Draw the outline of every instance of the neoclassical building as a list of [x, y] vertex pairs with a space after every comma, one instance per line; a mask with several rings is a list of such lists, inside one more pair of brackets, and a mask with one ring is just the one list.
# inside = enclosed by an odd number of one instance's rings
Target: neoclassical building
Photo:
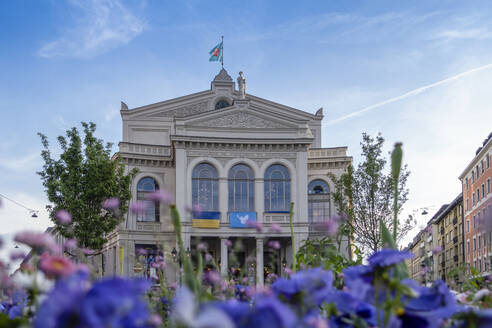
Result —
[[[130, 109], [123, 102], [121, 110], [123, 136], [116, 156], [130, 169], [139, 168], [132, 186], [133, 200], [146, 201], [148, 206], [143, 214], [127, 213], [124, 222], [109, 236], [109, 242], [104, 251], [103, 270], [105, 274], [151, 275], [149, 265], [153, 257], [161, 255], [169, 262], [176, 257], [176, 241], [168, 207], [146, 200], [146, 194], [162, 188], [173, 193], [182, 221], [184, 241], [187, 255], [195, 257], [197, 243], [204, 242], [208, 245], [208, 252], [220, 266], [221, 273], [226, 275], [231, 266], [241, 266], [246, 262], [256, 271], [253, 277], [259, 285], [263, 283], [265, 274], [269, 272], [280, 274], [282, 265], [291, 265], [292, 247], [298, 248], [303, 240], [317, 236], [316, 223], [334, 215], [336, 210], [331, 196], [334, 186], [328, 173], [340, 176], [353, 159], [347, 155], [347, 147], [321, 148], [323, 109], [313, 114], [280, 104], [246, 93], [246, 83], [241, 73], [237, 85], [223, 68], [211, 83], [210, 89], [170, 100]], [[243, 246], [235, 258], [236, 263], [231, 263], [226, 240], [234, 242], [240, 239]], [[294, 224], [295, 244], [291, 245], [289, 219], [290, 202], [294, 203]], [[178, 280], [178, 265], [168, 265], [166, 269], [167, 280]], [[270, 240], [280, 241], [280, 249], [267, 247]], [[259, 232], [253, 225], [263, 224], [263, 230]], [[274, 233], [268, 228], [276, 224]], [[146, 249], [145, 255], [139, 249]]]

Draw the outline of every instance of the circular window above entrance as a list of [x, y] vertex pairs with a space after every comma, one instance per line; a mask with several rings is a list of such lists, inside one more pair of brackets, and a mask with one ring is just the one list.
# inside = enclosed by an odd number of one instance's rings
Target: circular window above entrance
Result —
[[220, 109], [231, 106], [231, 105], [227, 100], [223, 99], [222, 99], [218, 101], [217, 102], [215, 105], [215, 109]]

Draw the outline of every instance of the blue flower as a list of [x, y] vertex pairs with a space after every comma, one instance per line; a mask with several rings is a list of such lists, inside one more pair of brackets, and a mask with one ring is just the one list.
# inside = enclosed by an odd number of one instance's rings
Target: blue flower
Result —
[[150, 287], [150, 282], [142, 279], [125, 279], [117, 277], [100, 281], [95, 283], [81, 302], [81, 314], [82, 320], [86, 326], [93, 327], [146, 327], [149, 317], [147, 305], [142, 296]]
[[319, 306], [324, 302], [328, 294], [334, 290], [333, 283], [333, 275], [331, 271], [327, 271], [320, 268], [314, 268], [300, 271], [291, 276], [290, 279], [280, 278], [276, 280], [272, 287], [275, 293], [281, 295], [290, 301], [296, 294], [302, 294], [302, 300], [305, 306]]
[[396, 249], [382, 249], [370, 256], [368, 260], [369, 264], [372, 268], [381, 267], [387, 267], [402, 262], [406, 259], [413, 257], [413, 254], [409, 252], [394, 250]]
[[214, 306], [220, 309], [228, 315], [234, 323], [235, 325], [239, 327], [246, 323], [248, 315], [251, 309], [250, 305], [248, 303], [236, 300], [237, 299], [233, 299], [223, 302], [212, 302], [209, 306]]
[[263, 297], [258, 299], [254, 306], [253, 310], [248, 317], [246, 325], [243, 326], [246, 328], [283, 328], [294, 327], [297, 319], [293, 312], [289, 308], [289, 307], [274, 297]]
[[438, 321], [444, 318], [448, 318], [463, 309], [457, 303], [455, 297], [449, 290], [446, 284], [442, 280], [437, 280], [432, 287], [420, 287], [418, 291], [419, 296], [410, 300], [405, 307], [405, 311], [421, 315], [426, 317], [434, 321], [434, 320]]
[[34, 319], [33, 326], [37, 328], [74, 327], [78, 326], [80, 322], [79, 307], [81, 301], [85, 294], [88, 281], [88, 274], [83, 272], [78, 272], [72, 276], [59, 280], [41, 305]]

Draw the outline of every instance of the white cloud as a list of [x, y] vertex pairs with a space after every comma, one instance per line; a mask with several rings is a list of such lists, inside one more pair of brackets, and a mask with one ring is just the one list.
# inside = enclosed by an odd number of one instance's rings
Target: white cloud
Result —
[[92, 57], [104, 53], [121, 45], [126, 44], [142, 33], [145, 27], [144, 22], [137, 17], [126, 7], [118, 0], [89, 0], [85, 1], [72, 1], [71, 3], [80, 13], [79, 18], [72, 27], [66, 28], [66, 31], [58, 38], [43, 45], [39, 51], [39, 56], [47, 58], [60, 57]]
[[110, 122], [111, 121], [120, 113], [119, 109], [115, 108], [111, 105], [106, 106], [105, 117], [106, 122]]
[[34, 168], [39, 168], [40, 166], [41, 158], [40, 151], [36, 151], [21, 157], [17, 156], [9, 158], [4, 156], [0, 158], [0, 167], [12, 171], [22, 171], [31, 170]]
[[454, 40], [459, 39], [466, 40], [464, 39], [475, 40], [481, 40], [488, 39], [492, 37], [492, 32], [487, 28], [481, 27], [483, 28], [456, 29], [451, 29], [440, 31], [434, 35], [434, 38], [437, 39]]

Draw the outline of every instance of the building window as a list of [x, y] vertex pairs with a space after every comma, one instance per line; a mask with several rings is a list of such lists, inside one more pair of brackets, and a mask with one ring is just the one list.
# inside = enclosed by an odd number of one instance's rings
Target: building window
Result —
[[476, 226], [476, 216], [473, 216], [473, 227], [475, 230]]
[[467, 177], [465, 181], [466, 188], [467, 192], [469, 188], [469, 180]]
[[207, 163], [201, 163], [194, 167], [192, 174], [192, 204], [194, 208], [198, 207], [199, 211], [209, 212], [212, 211], [218, 211], [218, 175], [215, 167]]
[[485, 184], [482, 184], [481, 189], [482, 187], [482, 199], [485, 195]]
[[247, 212], [254, 211], [254, 175], [252, 169], [248, 166], [244, 164], [237, 164], [230, 169], [228, 175], [228, 187], [229, 207], [229, 211], [234, 212]]
[[480, 249], [481, 245], [481, 235], [479, 235], [478, 238], [478, 249]]
[[480, 201], [480, 191], [479, 187], [476, 191], [477, 196], [476, 197], [476, 203], [478, 204]]
[[490, 177], [487, 181], [487, 194], [491, 192], [491, 184]]
[[478, 181], [479, 175], [479, 167], [477, 164], [476, 169], [476, 177]]
[[159, 186], [153, 178], [149, 177], [145, 177], [138, 181], [137, 188], [137, 200], [145, 203], [145, 209], [143, 213], [137, 214], [137, 221], [154, 222], [159, 222], [159, 202], [148, 200], [148, 194], [152, 193], [158, 190]]
[[472, 185], [475, 181], [475, 175], [473, 170], [472, 173]]
[[487, 154], [486, 156], [487, 170], [490, 166], [490, 155]]
[[473, 251], [476, 251], [477, 246], [476, 248], [477, 245], [476, 244], [476, 239], [474, 236], [473, 241]]
[[475, 206], [475, 193], [472, 193], [472, 206]]
[[265, 171], [264, 182], [265, 212], [290, 212], [290, 184], [291, 184], [289, 171], [285, 166], [278, 164], [273, 164]]
[[469, 231], [469, 222], [470, 224], [469, 220], [467, 220], [466, 224], [467, 230], [467, 234]]
[[469, 208], [469, 199], [467, 199], [466, 202], [466, 209], [468, 212]]
[[230, 104], [227, 100], [223, 99], [222, 99], [218, 101], [217, 102], [215, 105], [215, 109], [221, 109], [227, 107], [231, 106], [230, 105]]
[[483, 175], [484, 171], [484, 163], [482, 159], [481, 161], [481, 172]]
[[467, 240], [467, 253], [470, 253], [470, 242], [471, 241]]
[[317, 179], [309, 183], [308, 188], [308, 215], [310, 223], [315, 222], [320, 222], [329, 219], [330, 215], [330, 192], [328, 184], [325, 181]]

